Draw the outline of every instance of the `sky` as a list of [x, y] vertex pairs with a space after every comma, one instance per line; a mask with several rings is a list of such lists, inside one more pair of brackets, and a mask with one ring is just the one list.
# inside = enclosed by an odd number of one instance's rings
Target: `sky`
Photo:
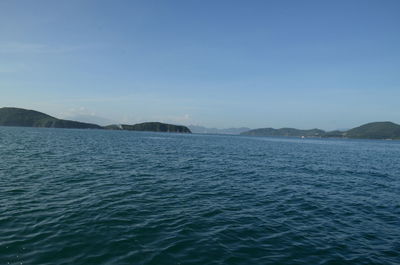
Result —
[[392, 121], [400, 124], [400, 0], [336, 0], [332, 1], [288, 0], [168, 0], [124, 0], [47, 0], [0, 0], [0, 107], [11, 106], [38, 110], [60, 118], [84, 116], [98, 117], [114, 123], [134, 123], [148, 121], [157, 121], [188, 125], [192, 124], [220, 128], [247, 126], [251, 128], [270, 127], [320, 128], [325, 129], [351, 128], [372, 121]]

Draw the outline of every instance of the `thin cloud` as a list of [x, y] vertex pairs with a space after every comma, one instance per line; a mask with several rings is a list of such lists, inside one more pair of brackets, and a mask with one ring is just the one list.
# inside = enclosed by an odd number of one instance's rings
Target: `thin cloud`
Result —
[[65, 114], [65, 116], [84, 115], [91, 116], [95, 116], [96, 114], [95, 112], [85, 107], [81, 107], [83, 106], [75, 108], [70, 108]]
[[183, 114], [185, 115], [177, 116], [170, 116], [166, 119], [174, 122], [176, 122], [186, 123], [192, 121], [192, 119], [190, 115], [188, 114]]
[[188, 124], [194, 122], [189, 114], [184, 114], [182, 115], [176, 115], [158, 116], [153, 116], [152, 119], [156, 121], [160, 121], [168, 123], [183, 124]]
[[23, 53], [32, 53], [36, 54], [51, 53], [66, 53], [73, 52], [90, 48], [93, 45], [49, 45], [38, 43], [16, 42], [0, 42], [0, 53], [12, 54]]

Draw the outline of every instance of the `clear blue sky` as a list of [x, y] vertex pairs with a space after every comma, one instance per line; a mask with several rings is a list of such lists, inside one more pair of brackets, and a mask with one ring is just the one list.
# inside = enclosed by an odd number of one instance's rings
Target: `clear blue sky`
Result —
[[364, 0], [300, 1], [296, 0], [256, 1], [215, 0], [103, 1], [97, 0], [33, 1], [1, 0], [0, 7], [0, 106], [14, 106], [39, 110], [61, 118], [81, 114], [100, 116], [118, 122], [133, 123], [141, 121], [159, 121], [219, 127], [286, 127], [334, 129], [353, 127], [367, 122], [389, 120], [400, 123], [400, 0]]

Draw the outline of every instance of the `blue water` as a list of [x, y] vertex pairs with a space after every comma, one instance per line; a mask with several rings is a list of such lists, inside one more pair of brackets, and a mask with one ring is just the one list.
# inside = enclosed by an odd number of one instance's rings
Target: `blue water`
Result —
[[90, 130], [44, 129], [0, 127], [0, 264], [254, 264], [400, 264], [400, 141], [342, 140], [246, 137], [238, 136], [196, 135]]

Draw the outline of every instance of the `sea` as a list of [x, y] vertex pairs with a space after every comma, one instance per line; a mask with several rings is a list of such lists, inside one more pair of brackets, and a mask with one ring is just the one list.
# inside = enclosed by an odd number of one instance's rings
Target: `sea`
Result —
[[92, 130], [0, 127], [0, 264], [39, 264], [44, 265], [79, 264], [202, 264], [400, 264], [400, 141], [332, 139], [312, 139], [164, 133]]

